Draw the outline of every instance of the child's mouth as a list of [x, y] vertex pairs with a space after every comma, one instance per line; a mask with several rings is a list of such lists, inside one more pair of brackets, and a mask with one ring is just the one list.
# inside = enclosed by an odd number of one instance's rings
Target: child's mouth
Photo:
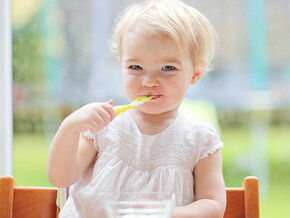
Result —
[[160, 96], [162, 95], [153, 95], [153, 98], [150, 100], [156, 100], [162, 97]]

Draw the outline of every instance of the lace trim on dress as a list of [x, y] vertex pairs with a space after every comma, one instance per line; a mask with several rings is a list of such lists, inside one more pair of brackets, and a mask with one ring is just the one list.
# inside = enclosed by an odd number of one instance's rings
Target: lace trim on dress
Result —
[[200, 159], [207, 157], [211, 154], [215, 153], [217, 150], [223, 147], [223, 143], [220, 140], [219, 135], [214, 127], [209, 124], [203, 123], [200, 128], [200, 139], [202, 144], [200, 145], [202, 146], [199, 158]]
[[[155, 136], [150, 136], [142, 134], [134, 123], [134, 121], [128, 111], [120, 115], [107, 127], [106, 127], [98, 133], [93, 133], [89, 131], [83, 133], [87, 138], [94, 139], [94, 144], [99, 153], [105, 152], [108, 150], [112, 155], [116, 155], [123, 161], [129, 165], [137, 169], [152, 169], [155, 167], [167, 165], [176, 166], [187, 166], [193, 169], [198, 160], [207, 157], [223, 147], [223, 143], [221, 142], [218, 134], [214, 127], [209, 124], [201, 123], [197, 123], [189, 120], [183, 116], [179, 116], [177, 120], [173, 123], [172, 128], [167, 128], [162, 132]], [[123, 128], [119, 128], [121, 124]]]

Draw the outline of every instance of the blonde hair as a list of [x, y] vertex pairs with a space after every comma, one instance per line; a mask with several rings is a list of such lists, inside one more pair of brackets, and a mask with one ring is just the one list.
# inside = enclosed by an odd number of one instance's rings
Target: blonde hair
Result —
[[158, 35], [160, 36], [165, 35], [171, 38], [176, 42], [178, 47], [181, 52], [184, 50], [184, 46], [189, 46], [192, 62], [195, 70], [200, 70], [197, 68], [201, 67], [200, 71], [202, 72], [210, 70], [212, 60], [214, 56], [217, 44], [217, 37], [214, 29], [206, 17], [193, 7], [187, 5], [179, 0], [146, 0], [146, 1], [134, 4], [126, 8], [121, 16], [117, 18], [110, 43], [111, 50], [121, 59], [121, 49], [122, 37], [125, 32], [131, 31], [135, 28], [140, 28], [147, 34]]

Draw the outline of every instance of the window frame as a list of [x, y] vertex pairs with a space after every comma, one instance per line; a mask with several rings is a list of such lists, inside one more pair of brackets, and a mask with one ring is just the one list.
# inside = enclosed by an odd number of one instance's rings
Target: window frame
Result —
[[0, 176], [7, 175], [12, 175], [13, 171], [13, 157], [13, 117], [12, 113], [13, 109], [12, 80], [12, 41], [11, 8], [11, 4], [10, 0], [2, 0], [0, 3], [0, 68], [0, 88], [1, 86], [0, 95], [0, 159]]

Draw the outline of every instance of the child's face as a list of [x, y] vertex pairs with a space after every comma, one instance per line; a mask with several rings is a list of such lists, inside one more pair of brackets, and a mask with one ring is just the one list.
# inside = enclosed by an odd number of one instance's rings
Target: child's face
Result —
[[169, 112], [176, 112], [186, 92], [189, 85], [194, 83], [199, 79], [200, 75], [199, 73], [194, 73], [193, 65], [190, 58], [189, 51], [185, 46], [182, 58], [179, 54], [179, 50], [174, 40], [166, 36], [162, 37], [147, 35], [139, 31], [133, 31], [131, 32], [126, 32], [123, 37], [121, 47], [121, 62], [123, 75], [124, 87], [127, 97], [131, 101], [141, 95], [154, 95], [154, 99], [139, 107], [138, 109], [145, 113], [154, 114]]

